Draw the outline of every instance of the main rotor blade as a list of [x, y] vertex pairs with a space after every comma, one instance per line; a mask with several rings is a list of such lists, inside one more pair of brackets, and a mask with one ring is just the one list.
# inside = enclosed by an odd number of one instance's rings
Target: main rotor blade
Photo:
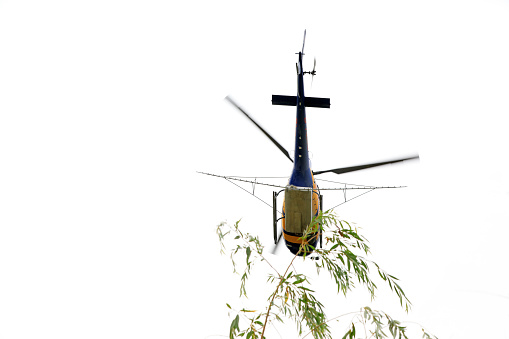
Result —
[[236, 103], [228, 96], [224, 98], [228, 101], [247, 117], [250, 120], [271, 140], [281, 151], [289, 160], [293, 162], [287, 150], [283, 147], [267, 132], [257, 123]]
[[381, 162], [373, 163], [369, 164], [346, 167], [334, 169], [322, 171], [318, 171], [312, 173], [315, 175], [317, 175], [329, 172], [333, 172], [334, 173], [339, 174], [356, 171], [374, 167], [380, 166], [412, 159], [419, 159], [419, 155], [416, 155], [411, 157], [392, 160]]

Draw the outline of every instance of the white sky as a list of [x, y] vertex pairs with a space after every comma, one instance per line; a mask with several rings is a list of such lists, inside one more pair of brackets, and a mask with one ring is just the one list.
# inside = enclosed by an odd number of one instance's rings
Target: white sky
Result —
[[[0, 1], [0, 338], [150, 338], [203, 337], [227, 333], [229, 326], [225, 301], [234, 305], [238, 286], [226, 256], [221, 257], [214, 227], [221, 221], [243, 218], [242, 225], [270, 244], [272, 210], [226, 181], [196, 174], [197, 170], [227, 175], [288, 176], [291, 164], [262, 134], [222, 99], [230, 94], [290, 152], [293, 148], [295, 109], [270, 106], [270, 94], [296, 95], [295, 54], [301, 47], [303, 30], [307, 29], [305, 67], [312, 69], [313, 57], [317, 57], [317, 75], [307, 95], [331, 98], [331, 110], [308, 110], [308, 132], [314, 170], [327, 169], [419, 153], [422, 161], [327, 178], [367, 185], [409, 185], [407, 189], [372, 192], [337, 209], [339, 216], [362, 227], [373, 248], [373, 259], [399, 278], [415, 308], [405, 319], [417, 321], [442, 338], [509, 337], [507, 326], [509, 296], [508, 237], [509, 165], [506, 154], [509, 77], [509, 1], [339, 1], [311, 4], [299, 1], [275, 3], [260, 1], [250, 5], [228, 2], [102, 1]], [[331, 305], [331, 317], [366, 305], [357, 294], [347, 304], [331, 290], [319, 289]], [[378, 306], [387, 310], [397, 309], [395, 300], [382, 294]], [[326, 208], [342, 199], [341, 193], [325, 195]], [[271, 190], [258, 190], [269, 202]], [[264, 281], [263, 271], [252, 277]], [[273, 261], [284, 263], [285, 253]]]

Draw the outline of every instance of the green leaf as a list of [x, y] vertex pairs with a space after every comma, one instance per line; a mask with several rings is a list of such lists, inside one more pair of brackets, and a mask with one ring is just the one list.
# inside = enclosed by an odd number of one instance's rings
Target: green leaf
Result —
[[342, 339], [346, 339], [347, 337], [349, 338], [353, 338], [352, 335], [352, 330], [350, 330], [352, 329], [348, 330], [342, 338]]
[[310, 289], [303, 286], [300, 286], [297, 288], [311, 292], [315, 292], [315, 291]]
[[246, 248], [246, 262], [248, 266], [249, 264], [249, 258], [251, 254], [251, 250], [249, 246], [247, 247]]
[[305, 278], [301, 278], [296, 281], [292, 283], [295, 285], [299, 284], [306, 280]]
[[232, 322], [230, 328], [230, 339], [234, 339], [234, 337], [237, 331], [239, 331], [238, 322], [239, 324], [239, 316], [238, 314]]
[[339, 258], [343, 265], [345, 264], [344, 260], [341, 255], [338, 255], [337, 258]]
[[399, 280], [399, 279], [389, 274], [388, 275], [388, 276], [395, 280]]

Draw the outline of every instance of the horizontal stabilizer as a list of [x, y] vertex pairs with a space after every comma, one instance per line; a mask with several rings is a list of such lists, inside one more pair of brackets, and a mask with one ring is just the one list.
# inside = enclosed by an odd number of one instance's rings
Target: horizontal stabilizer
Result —
[[297, 97], [295, 96], [276, 95], [272, 95], [272, 105], [277, 105], [296, 106], [297, 104]]
[[[330, 98], [305, 97], [304, 100], [305, 107], [329, 108], [330, 108]], [[297, 97], [295, 96], [276, 95], [272, 95], [272, 105], [276, 105], [295, 106], [297, 105]]]
[[305, 105], [307, 107], [327, 108], [330, 108], [330, 98], [325, 98], [309, 97], [305, 97], [305, 101], [304, 99]]

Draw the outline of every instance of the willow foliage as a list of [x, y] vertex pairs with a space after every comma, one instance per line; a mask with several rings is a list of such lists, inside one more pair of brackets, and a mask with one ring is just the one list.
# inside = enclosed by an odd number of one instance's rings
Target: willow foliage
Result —
[[[238, 220], [233, 226], [223, 222], [218, 226], [216, 231], [220, 241], [222, 254], [228, 251], [235, 272], [240, 275], [240, 296], [247, 297], [246, 283], [252, 268], [256, 262], [264, 262], [272, 268], [275, 274], [269, 274], [267, 282], [275, 285], [273, 292], [268, 296], [266, 309], [260, 312], [244, 309], [239, 310], [230, 325], [229, 338], [266, 339], [265, 333], [268, 326], [277, 322], [284, 323], [285, 319], [293, 320], [301, 338], [311, 335], [316, 339], [332, 338], [330, 322], [348, 314], [353, 317], [347, 331], [343, 334], [342, 339], [365, 338], [407, 338], [407, 327], [384, 312], [371, 309], [366, 306], [355, 312], [351, 312], [332, 318], [327, 318], [323, 304], [318, 300], [306, 274], [295, 272], [294, 260], [309, 260], [309, 256], [294, 256], [284, 272], [277, 271], [264, 255], [264, 248], [257, 237], [241, 231]], [[318, 260], [310, 260], [310, 264], [315, 264], [318, 274], [325, 270], [335, 282], [338, 291], [346, 296], [357, 284], [364, 287], [374, 300], [377, 287], [372, 278], [372, 271], [376, 271], [375, 276], [382, 279], [397, 296], [403, 309], [408, 313], [411, 304], [398, 282], [397, 278], [383, 270], [374, 261], [367, 259], [370, 251], [366, 238], [347, 222], [339, 219], [329, 210], [313, 219], [302, 238], [305, 239], [322, 228], [325, 242], [324, 249], [315, 248], [305, 243], [301, 244], [300, 252], [307, 253], [314, 252], [313, 256], [318, 256]], [[237, 260], [240, 254], [245, 262], [244, 268], [239, 273]], [[232, 238], [234, 246], [228, 250], [225, 246], [226, 238]], [[422, 329], [422, 337], [428, 339], [437, 338]], [[246, 325], [241, 326], [240, 321], [242, 316]], [[227, 303], [227, 308], [232, 309]]]

